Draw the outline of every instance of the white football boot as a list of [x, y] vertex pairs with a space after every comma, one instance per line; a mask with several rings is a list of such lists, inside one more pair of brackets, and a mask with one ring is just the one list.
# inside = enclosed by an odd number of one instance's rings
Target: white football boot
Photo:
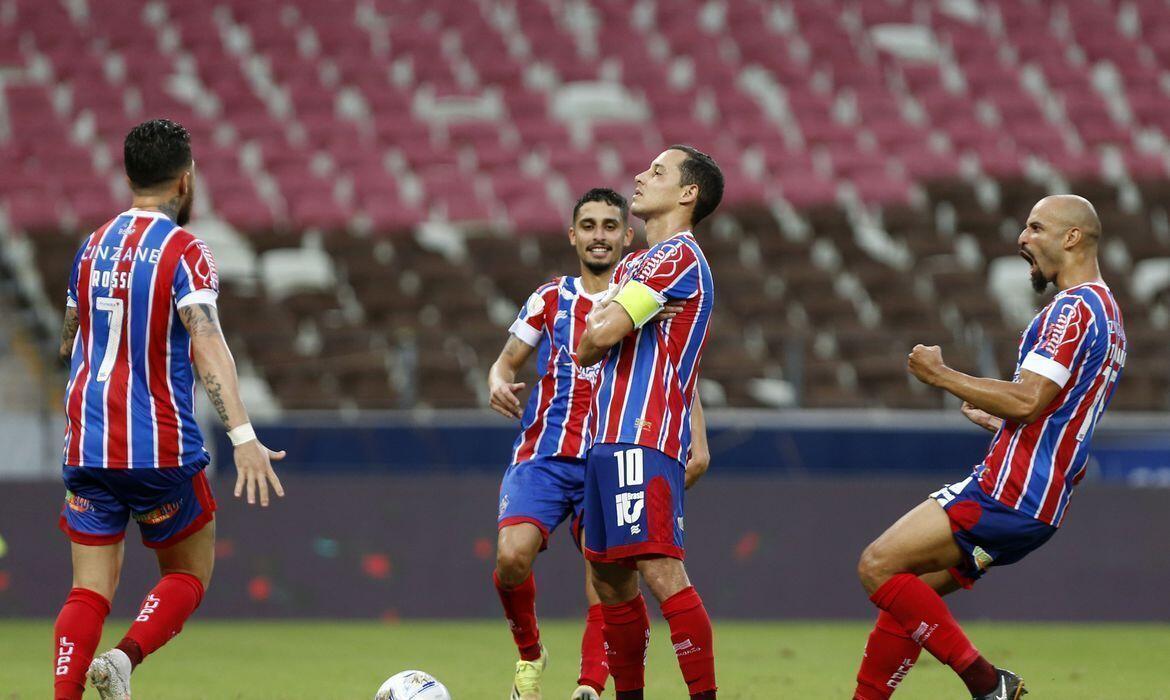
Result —
[[592, 687], [585, 685], [581, 685], [575, 690], [570, 699], [571, 700], [599, 700], [599, 695]]
[[132, 668], [130, 660], [124, 652], [115, 648], [93, 659], [86, 675], [92, 687], [98, 691], [101, 700], [131, 700], [130, 679]]

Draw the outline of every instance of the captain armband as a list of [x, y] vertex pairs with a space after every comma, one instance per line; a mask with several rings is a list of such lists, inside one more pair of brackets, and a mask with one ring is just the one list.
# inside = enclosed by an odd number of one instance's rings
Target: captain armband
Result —
[[625, 309], [633, 321], [635, 328], [640, 328], [656, 315], [663, 307], [665, 303], [665, 298], [644, 284], [635, 280], [630, 280], [625, 284], [614, 298], [614, 301]]

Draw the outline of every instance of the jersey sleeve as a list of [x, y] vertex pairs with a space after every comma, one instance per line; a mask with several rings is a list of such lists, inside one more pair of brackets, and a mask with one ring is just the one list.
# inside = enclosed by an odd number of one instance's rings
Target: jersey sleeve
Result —
[[73, 261], [67, 288], [66, 306], [74, 309], [77, 305], [79, 279], [81, 258], [88, 245], [88, 239], [78, 250]]
[[1021, 363], [1021, 368], [1045, 377], [1063, 388], [1085, 355], [1092, 340], [1094, 329], [1092, 311], [1081, 297], [1073, 295], [1053, 301], [1053, 308], [1047, 312], [1047, 319], [1037, 336], [1037, 341]]
[[547, 315], [545, 311], [548, 304], [547, 297], [550, 289], [555, 292], [556, 284], [543, 286], [532, 293], [520, 310], [516, 319], [509, 328], [509, 332], [527, 345], [535, 348], [539, 343], [542, 335], [547, 327]]
[[196, 239], [189, 244], [182, 254], [176, 269], [173, 285], [173, 293], [176, 307], [179, 308], [194, 304], [208, 304], [215, 305], [219, 291], [219, 281], [215, 261], [210, 249], [203, 241]]
[[681, 241], [669, 241], [649, 250], [641, 264], [631, 271], [614, 300], [629, 313], [636, 327], [640, 327], [654, 317], [668, 301], [688, 299], [698, 294], [700, 272], [697, 258], [692, 250]]

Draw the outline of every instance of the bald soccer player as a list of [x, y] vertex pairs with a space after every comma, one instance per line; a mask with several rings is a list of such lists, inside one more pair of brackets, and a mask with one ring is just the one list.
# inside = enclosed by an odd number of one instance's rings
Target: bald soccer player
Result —
[[880, 612], [859, 670], [854, 700], [883, 700], [890, 697], [912, 667], [923, 647], [958, 674], [975, 700], [1016, 700], [1026, 692], [1022, 678], [990, 664], [971, 643], [939, 596], [972, 586], [990, 567], [1015, 563], [1053, 537], [1061, 523], [1073, 489], [1085, 474], [1093, 430], [1109, 402], [1126, 359], [1126, 340], [1121, 313], [1101, 275], [1097, 258], [1102, 226], [1091, 204], [1081, 196], [1061, 195], [1044, 198], [1034, 206], [1018, 239], [1020, 255], [1030, 264], [1031, 283], [1038, 294], [1053, 284], [1060, 292], [1030, 323], [1020, 342], [1017, 367], [1012, 381], [968, 376], [945, 365], [940, 347], [917, 345], [909, 355], [908, 370], [919, 380], [963, 399], [962, 412], [968, 419], [995, 434], [986, 456], [967, 479], [940, 489], [900, 519], [864, 550], [858, 568], [860, 581]]

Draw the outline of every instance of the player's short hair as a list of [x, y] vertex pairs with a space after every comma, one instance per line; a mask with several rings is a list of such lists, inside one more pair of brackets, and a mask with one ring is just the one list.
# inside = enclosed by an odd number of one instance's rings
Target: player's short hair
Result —
[[711, 156], [691, 146], [679, 144], [669, 146], [668, 150], [678, 150], [686, 153], [687, 157], [680, 166], [680, 185], [698, 184], [699, 192], [692, 215], [692, 225], [696, 225], [714, 211], [721, 201], [724, 189], [724, 178], [720, 168]]
[[124, 163], [126, 174], [135, 189], [148, 189], [169, 181], [177, 177], [192, 164], [192, 158], [189, 132], [181, 125], [168, 119], [154, 119], [135, 126], [127, 135], [124, 144]]
[[629, 205], [625, 197], [611, 188], [592, 188], [585, 193], [577, 200], [572, 213], [572, 222], [575, 223], [580, 209], [584, 204], [591, 202], [601, 202], [619, 208], [621, 220], [624, 224], [628, 219]]

